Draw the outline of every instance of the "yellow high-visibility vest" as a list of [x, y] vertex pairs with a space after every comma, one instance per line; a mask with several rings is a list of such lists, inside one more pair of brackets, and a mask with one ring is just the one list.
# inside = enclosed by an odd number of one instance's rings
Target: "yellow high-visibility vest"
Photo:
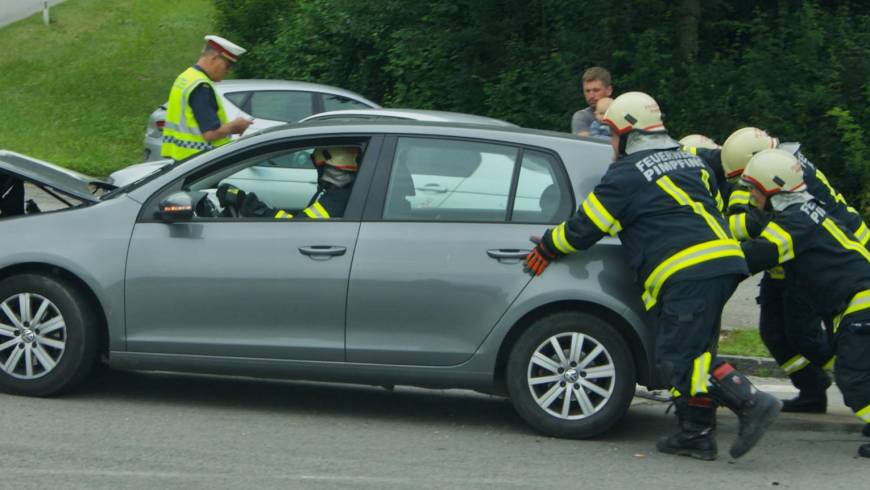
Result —
[[166, 120], [163, 132], [163, 141], [161, 149], [161, 156], [177, 160], [181, 160], [203, 151], [217, 147], [232, 141], [229, 137], [221, 138], [208, 143], [202, 135], [192, 109], [189, 103], [189, 98], [194, 89], [202, 84], [208, 84], [214, 91], [218, 109], [217, 114], [221, 125], [226, 124], [228, 120], [219, 96], [213, 84], [206, 74], [191, 66], [177, 77], [170, 92], [166, 115]]

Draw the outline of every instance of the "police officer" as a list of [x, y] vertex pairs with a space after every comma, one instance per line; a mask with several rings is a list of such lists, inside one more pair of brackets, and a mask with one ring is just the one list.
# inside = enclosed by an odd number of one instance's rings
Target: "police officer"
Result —
[[747, 270], [740, 244], [729, 235], [726, 224], [713, 197], [714, 178], [702, 160], [679, 150], [679, 144], [667, 135], [658, 104], [651, 96], [639, 92], [628, 92], [616, 98], [605, 115], [605, 121], [612, 129], [612, 142], [617, 159], [571, 219], [546, 232], [526, 259], [526, 268], [539, 275], [551, 261], [590, 247], [605, 235], [619, 236], [643, 286], [643, 302], [657, 326], [656, 358], [670, 371], [680, 431], [657, 442], [658, 451], [709, 460], [716, 459], [715, 414], [717, 402], [721, 401], [737, 413], [740, 423], [739, 434], [730, 451], [732, 457], [740, 457], [753, 447], [778, 414], [781, 404], [775, 397], [759, 391], [729, 364], [717, 359], [715, 352], [722, 308]]
[[206, 150], [223, 145], [230, 141], [230, 134], [241, 134], [248, 128], [252, 121], [241, 116], [229, 121], [222, 104], [220, 96], [216, 92], [212, 82], [222, 81], [241, 54], [246, 53], [245, 49], [219, 36], [209, 35], [205, 36], [206, 44], [196, 64], [183, 72], [177, 77], [171, 89], [167, 106], [161, 153], [163, 157], [181, 160]]
[[315, 149], [312, 154], [312, 162], [318, 172], [318, 189], [308, 206], [295, 215], [286, 210], [272, 207], [258, 198], [255, 193], [247, 193], [229, 184], [222, 184], [217, 191], [217, 197], [224, 208], [236, 208], [239, 215], [249, 217], [269, 217], [277, 219], [329, 219], [342, 217], [350, 197], [361, 157], [360, 148], [355, 146], [325, 147]]
[[[864, 423], [870, 423], [870, 344], [870, 254], [852, 231], [832, 215], [821, 202], [807, 189], [805, 168], [792, 152], [778, 149], [762, 150], [752, 157], [742, 174], [742, 181], [748, 185], [757, 206], [772, 213], [772, 218], [757, 238], [744, 242], [742, 246], [751, 272], [767, 269], [776, 265], [784, 265], [787, 280], [806, 290], [815, 310], [825, 317], [833, 333], [834, 349], [836, 355], [835, 376], [846, 403]], [[870, 443], [859, 447], [859, 456], [870, 457]]]
[[[785, 401], [783, 411], [824, 413], [827, 407], [826, 389], [832, 384], [824, 369], [833, 366], [833, 353], [822, 326], [821, 317], [813, 310], [805, 289], [790, 287], [780, 266], [765, 272], [761, 281], [758, 301], [760, 305], [759, 331], [765, 345], [799, 390], [799, 394], [795, 399]], [[822, 204], [826, 211], [852, 231], [863, 245], [867, 243], [870, 233], [860, 216], [830, 184], [825, 175], [800, 152], [798, 143], [781, 143], [759, 128], [747, 127], [733, 132], [722, 146], [721, 163], [727, 178], [738, 178], [753, 154], [766, 149], [779, 148], [792, 154], [800, 163], [807, 191]], [[738, 215], [732, 215], [732, 228], [739, 239], [745, 238], [746, 224], [733, 221]], [[739, 200], [744, 201], [748, 202], [748, 195]]]

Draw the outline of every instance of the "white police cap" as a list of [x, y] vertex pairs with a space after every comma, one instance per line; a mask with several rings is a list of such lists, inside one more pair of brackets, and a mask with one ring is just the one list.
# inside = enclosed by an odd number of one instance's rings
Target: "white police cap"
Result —
[[226, 58], [233, 62], [236, 62], [239, 56], [245, 53], [247, 50], [228, 40], [219, 36], [213, 35], [206, 35], [204, 38], [209, 46], [221, 53]]

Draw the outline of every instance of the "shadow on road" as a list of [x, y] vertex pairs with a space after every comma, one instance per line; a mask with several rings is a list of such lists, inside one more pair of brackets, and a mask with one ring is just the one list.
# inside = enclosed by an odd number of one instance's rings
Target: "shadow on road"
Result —
[[430, 390], [401, 386], [393, 390], [372, 386], [330, 383], [276, 380], [153, 372], [139, 372], [110, 370], [96, 375], [79, 389], [63, 398], [67, 400], [89, 400], [117, 403], [133, 402], [137, 404], [174, 405], [212, 409], [267, 412], [281, 411], [290, 414], [321, 414], [337, 417], [429, 423], [437, 423], [441, 421], [452, 426], [459, 424], [483, 430], [495, 429], [520, 433], [531, 431], [514, 411], [509, 401], [503, 398], [464, 390]]

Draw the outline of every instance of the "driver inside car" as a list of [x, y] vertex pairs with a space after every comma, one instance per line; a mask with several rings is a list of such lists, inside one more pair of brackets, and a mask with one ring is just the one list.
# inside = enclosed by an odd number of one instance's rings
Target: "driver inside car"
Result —
[[230, 184], [224, 183], [217, 188], [217, 198], [224, 209], [232, 208], [238, 216], [283, 219], [329, 219], [342, 217], [348, 202], [359, 166], [361, 151], [359, 147], [353, 146], [316, 148], [310, 157], [318, 173], [318, 188], [308, 206], [294, 215], [287, 210], [273, 207], [258, 198], [254, 192], [248, 193]]

